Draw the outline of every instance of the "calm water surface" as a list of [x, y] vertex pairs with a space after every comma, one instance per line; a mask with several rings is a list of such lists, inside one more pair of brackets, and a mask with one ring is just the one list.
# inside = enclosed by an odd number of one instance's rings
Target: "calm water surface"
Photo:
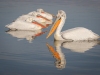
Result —
[[[45, 75], [43, 74], [50, 75], [95, 75], [99, 75], [100, 73], [100, 42], [96, 41], [92, 42], [64, 42], [54, 41], [53, 35], [48, 39], [46, 39], [47, 32], [50, 28], [49, 26], [48, 28], [43, 30], [45, 33], [38, 36], [33, 39], [29, 39], [34, 35], [34, 32], [30, 31], [20, 31], [10, 32], [12, 31], [6, 32], [8, 29], [4, 26], [10, 23], [14, 20], [18, 18], [20, 16], [24, 14], [26, 14], [39, 8], [43, 8], [46, 11], [53, 14], [56, 14], [58, 10], [63, 10], [65, 11], [67, 15], [67, 19], [65, 24], [62, 30], [70, 29], [71, 28], [80, 26], [81, 27], [85, 27], [100, 35], [100, 1], [98, 0], [70, 0], [61, 0], [63, 1], [57, 0], [53, 0], [49, 1], [45, 0], [5, 0], [1, 1], [0, 2], [0, 75]], [[52, 52], [53, 51], [57, 54], [58, 52], [58, 56], [61, 56], [60, 61], [54, 55]], [[43, 32], [40, 30], [38, 31], [36, 31], [37, 34]], [[60, 64], [63, 63], [62, 65]]]

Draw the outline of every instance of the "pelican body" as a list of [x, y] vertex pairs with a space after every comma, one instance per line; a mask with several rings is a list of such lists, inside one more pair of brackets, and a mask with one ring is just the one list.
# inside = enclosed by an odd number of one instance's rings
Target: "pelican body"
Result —
[[47, 38], [56, 30], [55, 34], [54, 35], [55, 40], [60, 40], [73, 41], [83, 41], [92, 40], [96, 40], [100, 38], [100, 36], [97, 34], [86, 28], [82, 27], [78, 27], [66, 30], [61, 32], [62, 28], [64, 25], [66, 18], [66, 14], [63, 10], [59, 10], [57, 16], [57, 18], [55, 22], [48, 35]]
[[46, 24], [43, 22], [46, 22], [42, 19], [41, 19], [34, 17], [26, 15], [24, 15], [20, 17], [13, 22], [5, 26], [8, 28], [12, 30], [38, 30], [44, 28], [46, 28]]
[[14, 20], [17, 21], [21, 20], [22, 21], [26, 21], [32, 23], [32, 21], [36, 21], [42, 24], [44, 23], [45, 27], [47, 25], [45, 24], [50, 24], [50, 22], [47, 22], [45, 19], [37, 17], [37, 15], [35, 16], [25, 15], [20, 16], [18, 19]]
[[37, 22], [33, 22], [33, 23], [19, 20], [19, 21], [12, 22], [11, 24], [5, 26], [8, 28], [12, 30], [38, 30], [44, 28], [45, 28], [45, 26], [41, 24], [40, 24]]
[[[20, 17], [10, 24], [6, 25], [6, 27], [12, 30], [37, 30], [45, 28], [49, 26], [49, 24], [52, 24], [52, 20], [50, 18], [50, 20], [42, 16], [41, 17], [41, 13], [34, 11], [34, 12], [27, 14], [29, 15], [24, 15], [20, 16]], [[46, 14], [45, 13], [45, 15], [46, 15]]]

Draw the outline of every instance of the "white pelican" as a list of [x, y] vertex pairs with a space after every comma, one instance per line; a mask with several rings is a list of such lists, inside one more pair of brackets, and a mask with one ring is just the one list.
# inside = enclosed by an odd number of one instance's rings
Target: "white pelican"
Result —
[[12, 30], [37, 30], [48, 27], [49, 26], [49, 22], [48, 22], [42, 18], [40, 18], [36, 17], [36, 14], [34, 14], [35, 16], [24, 15], [20, 17], [10, 24], [6, 25], [6, 27]]
[[30, 20], [31, 22], [31, 18], [28, 18], [26, 21], [18, 20], [14, 22], [12, 22], [12, 23], [5, 26], [6, 27], [12, 30], [33, 30], [31, 31], [38, 30], [43, 28], [47, 28], [46, 27], [45, 23], [44, 25], [34, 20], [33, 19], [31, 24]]
[[46, 19], [52, 20], [54, 16], [55, 18], [56, 16], [47, 12], [42, 9], [37, 9], [38, 14], [43, 15], [41, 16], [48, 18]]
[[81, 40], [79, 41], [88, 40], [96, 40], [100, 38], [100, 36], [96, 34], [90, 30], [83, 27], [78, 27], [74, 28], [64, 31], [61, 32], [61, 30], [65, 22], [66, 18], [66, 14], [63, 10], [59, 10], [57, 16], [57, 18], [55, 22], [48, 35], [46, 38], [47, 38], [56, 30], [55, 34], [54, 35], [55, 40], [62, 40], [73, 41], [77, 41]]
[[44, 26], [48, 26], [48, 25], [52, 24], [52, 21], [48, 21], [41, 17], [38, 17], [38, 14], [35, 12], [34, 11], [34, 16], [27, 15], [23, 15], [17, 18], [15, 21], [22, 20], [23, 21], [27, 20], [25, 21], [32, 22], [34, 20], [40, 23], [46, 25]]
[[[6, 27], [12, 30], [36, 30], [48, 27], [51, 23], [52, 25], [52, 21], [50, 18], [50, 20], [42, 16], [41, 17], [41, 13], [35, 11], [33, 12], [32, 12], [26, 15], [23, 15], [18, 18], [13, 22], [10, 24], [6, 25]], [[48, 17], [48, 14], [45, 15]]]
[[37, 17], [38, 16], [31, 16], [27, 15], [23, 15], [19, 17], [14, 21], [19, 21], [19, 20], [23, 21], [32, 22], [34, 20], [40, 23], [50, 24], [50, 22], [47, 22], [45, 19]]
[[[40, 12], [40, 9], [36, 9], [39, 10], [37, 12], [35, 11], [28, 13], [27, 15], [31, 16], [35, 16], [40, 19], [41, 19], [41, 18], [45, 20], [46, 24], [52, 24], [53, 20], [53, 18], [51, 14], [48, 14]], [[42, 10], [41, 9], [41, 11], [42, 11]]]
[[34, 14], [37, 15], [38, 18], [42, 18], [46, 20], [49, 24], [52, 24], [53, 20], [53, 17], [57, 17], [56, 16], [47, 12], [42, 9], [37, 9], [37, 11], [35, 11], [28, 13], [28, 15], [33, 16]]
[[42, 30], [30, 31], [26, 30], [28, 31], [23, 30], [11, 31], [13, 30], [10, 30], [6, 31], [6, 33], [12, 35], [14, 37], [18, 38], [18, 40], [23, 40], [24, 38], [29, 41], [30, 44], [35, 38], [40, 36], [46, 32], [46, 31], [43, 32]]

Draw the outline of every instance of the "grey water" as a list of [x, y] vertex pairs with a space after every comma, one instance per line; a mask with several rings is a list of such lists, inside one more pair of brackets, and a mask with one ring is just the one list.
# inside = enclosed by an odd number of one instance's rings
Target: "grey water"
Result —
[[[10, 23], [16, 19], [20, 16], [24, 14], [26, 14], [32, 11], [34, 11], [40, 8], [44, 9], [46, 11], [55, 15], [56, 15], [58, 10], [63, 10], [66, 12], [67, 16], [66, 22], [62, 30], [62, 31], [65, 30], [76, 27], [83, 27], [87, 28], [100, 35], [100, 1], [98, 0], [1, 0], [0, 3], [0, 75], [45, 75], [43, 74], [50, 75], [99, 75], [100, 73], [100, 42], [73, 43], [69, 43], [63, 42], [65, 43], [58, 43], [60, 42], [57, 43], [62, 45], [59, 48], [61, 51], [65, 61], [66, 61], [66, 64], [63, 65], [66, 67], [58, 68], [56, 65], [56, 59], [50, 51], [47, 46], [47, 44], [51, 45], [55, 50], [56, 52], [55, 46], [56, 48], [55, 44], [53, 34], [50, 38], [46, 39], [47, 34], [51, 27], [51, 26], [43, 30], [45, 33], [39, 36], [37, 36], [33, 39], [31, 41], [29, 37], [34, 36], [31, 34], [35, 32], [19, 31], [20, 32], [12, 32], [12, 34], [7, 33], [6, 31], [9, 30], [4, 26]], [[24, 38], [23, 35], [28, 36], [26, 35], [30, 35], [31, 36], [27, 37]], [[43, 31], [38, 31], [41, 32]]]

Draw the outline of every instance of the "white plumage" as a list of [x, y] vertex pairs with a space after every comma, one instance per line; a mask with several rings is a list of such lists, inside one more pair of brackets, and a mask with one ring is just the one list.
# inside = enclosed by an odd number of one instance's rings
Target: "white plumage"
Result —
[[15, 29], [20, 30], [38, 30], [42, 28], [42, 27], [39, 26], [35, 24], [33, 24], [29, 22], [22, 21], [18, 20], [20, 21], [16, 21], [8, 25], [6, 25], [6, 27], [11, 29], [12, 30], [17, 30]]
[[99, 35], [96, 34], [90, 30], [83, 27], [78, 27], [74, 28], [61, 32], [62, 37], [65, 39], [79, 40], [95, 40], [99, 38]]
[[48, 22], [42, 18], [39, 18], [35, 16], [37, 15], [32, 16], [28, 15], [23, 15], [19, 17], [14, 21], [24, 21], [32, 23], [32, 21], [36, 21], [40, 23], [49, 24], [49, 22]]
[[37, 13], [47, 18], [48, 19], [52, 20], [54, 15], [50, 14], [51, 13], [46, 12], [42, 9], [37, 9]]
[[56, 30], [55, 34], [54, 35], [55, 40], [61, 40], [74, 41], [81, 41], [92, 40], [96, 40], [100, 38], [100, 36], [88, 29], [83, 27], [78, 27], [66, 30], [61, 32], [61, 31], [66, 19], [66, 14], [63, 10], [59, 10], [57, 16], [57, 18], [53, 26], [50, 31], [50, 32], [47, 37], [47, 38]]
[[[37, 16], [42, 16], [42, 17], [38, 17], [38, 19], [42, 19], [43, 20], [43, 18], [46, 24], [52, 24], [53, 21], [53, 17], [52, 14], [45, 12], [43, 9], [37, 9], [37, 11], [33, 11], [33, 12], [28, 13], [27, 15], [29, 16], [34, 16], [37, 17]], [[43, 17], [44, 17], [44, 18]], [[46, 20], [47, 19], [47, 20]], [[41, 21], [41, 20], [40, 21]]]
[[43, 9], [37, 9], [37, 11], [34, 11], [29, 13], [25, 15], [23, 15], [19, 17], [13, 22], [5, 26], [6, 27], [12, 30], [37, 30], [48, 27], [51, 23], [52, 25], [52, 21], [53, 17], [52, 15], [48, 13], [43, 11]]

